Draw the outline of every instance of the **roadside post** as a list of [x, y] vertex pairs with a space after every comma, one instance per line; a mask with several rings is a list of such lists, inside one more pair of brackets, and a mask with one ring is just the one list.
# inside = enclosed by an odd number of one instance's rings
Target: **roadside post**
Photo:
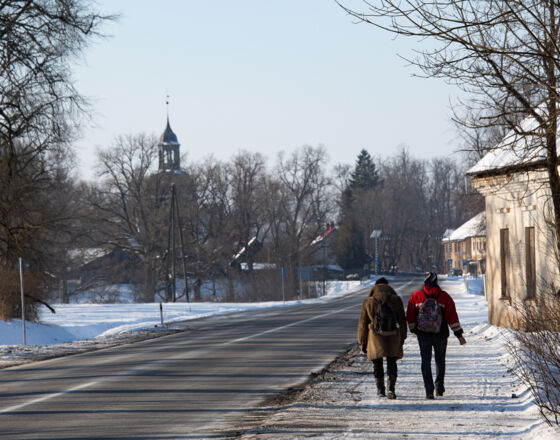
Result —
[[160, 317], [161, 325], [162, 327], [164, 326], [163, 313], [163, 309], [161, 301], [159, 305], [160, 313]]
[[19, 257], [19, 267], [20, 283], [21, 301], [22, 323], [23, 341], [23, 345], [26, 345], [26, 338], [25, 315], [25, 304], [24, 295], [23, 272], [23, 261], [21, 257]]
[[279, 274], [282, 281], [282, 294], [283, 302], [285, 302], [285, 285], [284, 280], [287, 276], [287, 271], [285, 267], [280, 267], [279, 270]]

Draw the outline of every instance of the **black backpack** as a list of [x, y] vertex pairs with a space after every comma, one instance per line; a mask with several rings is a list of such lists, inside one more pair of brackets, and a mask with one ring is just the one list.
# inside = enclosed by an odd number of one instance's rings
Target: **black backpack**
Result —
[[386, 301], [381, 301], [376, 298], [373, 298], [378, 306], [375, 311], [374, 316], [374, 330], [377, 335], [384, 336], [391, 336], [396, 335], [399, 328], [399, 324], [393, 308], [388, 297]]

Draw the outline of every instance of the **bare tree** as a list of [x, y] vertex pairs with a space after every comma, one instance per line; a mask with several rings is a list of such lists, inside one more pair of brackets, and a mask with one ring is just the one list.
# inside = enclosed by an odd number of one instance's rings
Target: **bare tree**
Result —
[[318, 234], [333, 214], [333, 206], [330, 190], [331, 182], [325, 171], [326, 153], [322, 147], [303, 146], [286, 159], [283, 154], [279, 155], [275, 173], [277, 177], [271, 179], [268, 185], [269, 197], [267, 208], [271, 237], [279, 264], [288, 269], [288, 286], [291, 292], [295, 293], [297, 289], [297, 268], [303, 263], [305, 254], [311, 242]]
[[411, 157], [407, 150], [403, 148], [398, 155], [384, 161], [381, 167], [381, 175], [384, 182], [379, 192], [376, 193], [376, 198], [374, 203], [377, 207], [375, 214], [377, 229], [383, 230], [383, 234], [387, 240], [382, 242], [380, 255], [385, 267], [400, 265], [400, 267], [415, 269], [419, 262], [418, 253], [423, 251], [422, 243], [418, 242], [426, 235], [424, 229], [426, 223], [426, 188], [428, 181], [425, 163]]
[[12, 264], [17, 256], [22, 256], [39, 266], [49, 260], [41, 252], [46, 246], [42, 230], [64, 229], [71, 212], [60, 205], [55, 210], [49, 200], [56, 192], [72, 156], [70, 146], [85, 103], [74, 87], [71, 76], [70, 61], [81, 53], [92, 37], [99, 36], [100, 25], [111, 17], [99, 15], [88, 2], [77, 0], [4, 0], [0, 4], [0, 91], [0, 212], [1, 260], [3, 264]]
[[[408, 36], [430, 41], [434, 43], [411, 60], [426, 76], [443, 78], [466, 92], [470, 97], [463, 116], [456, 114], [455, 118], [467, 126], [478, 127], [502, 126], [511, 131], [512, 144], [518, 145], [520, 140], [524, 140], [525, 148], [520, 154], [524, 157], [542, 150], [552, 196], [557, 249], [560, 249], [560, 177], [558, 173], [557, 132], [558, 126], [560, 55], [559, 35], [560, 27], [560, 5], [553, 0], [522, 0], [487, 2], [448, 0], [436, 1], [413, 0], [397, 1], [391, 0], [363, 1], [367, 12], [359, 12], [346, 6], [339, 0], [339, 4], [352, 16], [397, 35]], [[521, 124], [517, 122], [530, 117], [533, 123]]]
[[[254, 253], [251, 249], [259, 249], [254, 243], [260, 243], [263, 237], [261, 232], [265, 223], [263, 200], [266, 196], [264, 192], [266, 174], [265, 161], [264, 157], [259, 153], [252, 154], [247, 152], [240, 152], [233, 159], [228, 169], [231, 179], [232, 210], [234, 233], [239, 236], [239, 242], [245, 249], [243, 257], [247, 262], [249, 271], [253, 271]], [[251, 247], [247, 245], [253, 238], [254, 240]]]
[[134, 136], [130, 135], [117, 137], [112, 148], [98, 153], [99, 165], [99, 175], [103, 179], [101, 187], [90, 195], [90, 202], [98, 222], [98, 233], [102, 244], [114, 246], [123, 251], [140, 257], [144, 268], [144, 277], [145, 298], [153, 300], [158, 279], [164, 272], [163, 266], [167, 245], [168, 218], [171, 183], [169, 173], [152, 173], [157, 159], [157, 140], [152, 136], [141, 134]]
[[[199, 300], [201, 296], [201, 285], [204, 280], [213, 279], [218, 275], [228, 276], [229, 264], [233, 251], [231, 247], [232, 219], [230, 177], [225, 163], [210, 159], [203, 164], [189, 167], [187, 185], [181, 192], [180, 202], [183, 207], [184, 225], [189, 265], [190, 270], [194, 273], [194, 284], [195, 300]], [[233, 299], [233, 286], [230, 282], [227, 292], [228, 299]]]
[[336, 164], [332, 170], [333, 178], [333, 184], [335, 188], [338, 192], [342, 194], [348, 186], [350, 182], [350, 178], [352, 170], [352, 165], [348, 164]]

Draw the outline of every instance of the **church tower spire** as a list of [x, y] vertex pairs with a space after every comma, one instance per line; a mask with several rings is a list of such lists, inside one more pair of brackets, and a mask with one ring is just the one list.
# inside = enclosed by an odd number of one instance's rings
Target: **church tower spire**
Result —
[[169, 118], [169, 95], [166, 96], [167, 116], [167, 122], [166, 127], [160, 138], [158, 146], [159, 162], [159, 171], [180, 171], [180, 154], [179, 150], [180, 146], [177, 137], [170, 127]]

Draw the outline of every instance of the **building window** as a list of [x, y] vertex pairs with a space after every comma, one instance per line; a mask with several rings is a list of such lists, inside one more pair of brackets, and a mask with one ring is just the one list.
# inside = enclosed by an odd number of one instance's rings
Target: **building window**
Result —
[[507, 298], [509, 297], [507, 280], [508, 276], [508, 270], [510, 257], [509, 242], [509, 231], [506, 227], [506, 229], [500, 229], [500, 257], [501, 279], [501, 298]]
[[536, 280], [535, 257], [535, 232], [534, 227], [525, 227], [525, 238], [526, 276], [527, 294], [527, 298], [534, 298], [536, 295]]

